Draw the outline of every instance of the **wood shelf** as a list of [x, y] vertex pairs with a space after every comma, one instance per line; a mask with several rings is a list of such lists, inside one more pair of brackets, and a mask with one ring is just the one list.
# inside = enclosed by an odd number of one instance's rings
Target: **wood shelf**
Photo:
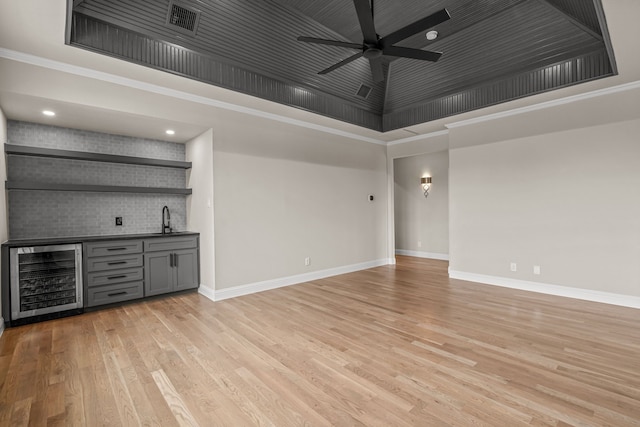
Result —
[[112, 186], [98, 185], [62, 184], [31, 182], [25, 182], [5, 181], [5, 189], [12, 190], [35, 191], [39, 190], [44, 191], [68, 191], [91, 192], [105, 192], [128, 193], [166, 194], [183, 195], [188, 195], [192, 194], [192, 189], [188, 188], [171, 188], [149, 187]]
[[5, 144], [5, 154], [12, 155], [30, 156], [54, 158], [113, 163], [163, 167], [189, 169], [193, 166], [191, 162], [176, 161], [117, 155], [82, 152], [67, 150], [52, 149], [19, 145]]

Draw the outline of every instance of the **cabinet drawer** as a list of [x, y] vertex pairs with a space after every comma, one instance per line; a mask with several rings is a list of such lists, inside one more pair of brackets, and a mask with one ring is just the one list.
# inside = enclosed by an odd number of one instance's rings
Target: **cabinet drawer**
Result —
[[143, 297], [143, 282], [139, 281], [139, 282], [103, 286], [88, 289], [87, 307], [91, 307], [101, 305], [119, 302], [135, 299]]
[[124, 240], [120, 241], [114, 241], [98, 242], [86, 243], [86, 255], [88, 258], [102, 256], [108, 256], [128, 254], [138, 253], [142, 253], [142, 240]]
[[143, 254], [133, 254], [129, 255], [119, 255], [107, 257], [103, 257], [87, 258], [87, 272], [110, 270], [137, 267], [142, 267], [143, 263]]
[[87, 286], [92, 287], [120, 283], [143, 280], [143, 267], [124, 269], [87, 273], [88, 281]]
[[150, 239], [144, 241], [144, 248], [145, 252], [175, 250], [180, 249], [197, 248], [197, 236], [184, 236], [182, 237], [173, 237]]

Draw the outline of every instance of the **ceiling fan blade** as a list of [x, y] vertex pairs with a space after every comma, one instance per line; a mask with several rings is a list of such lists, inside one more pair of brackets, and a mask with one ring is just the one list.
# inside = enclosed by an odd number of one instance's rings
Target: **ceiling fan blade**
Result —
[[450, 14], [445, 8], [435, 13], [412, 23], [384, 37], [380, 41], [380, 45], [383, 47], [387, 47], [399, 42], [420, 32], [424, 31], [450, 19]]
[[390, 46], [383, 49], [383, 55], [398, 57], [409, 58], [428, 61], [435, 62], [439, 60], [443, 53], [441, 52], [427, 51], [416, 49], [394, 46]]
[[384, 81], [384, 72], [382, 62], [382, 57], [377, 57], [379, 58], [372, 58], [369, 60], [372, 74], [373, 78], [373, 81], [377, 83], [378, 82]]
[[363, 55], [363, 52], [359, 52], [355, 54], [317, 73], [320, 74], [326, 74], [351, 62], [359, 58]]
[[369, 0], [353, 0], [356, 10], [365, 43], [376, 44], [378, 40], [378, 37], [375, 29], [372, 11]]
[[360, 44], [333, 40], [322, 39], [310, 37], [301, 36], [296, 39], [299, 41], [310, 43], [328, 45], [342, 47], [356, 49], [361, 49], [364, 47]]

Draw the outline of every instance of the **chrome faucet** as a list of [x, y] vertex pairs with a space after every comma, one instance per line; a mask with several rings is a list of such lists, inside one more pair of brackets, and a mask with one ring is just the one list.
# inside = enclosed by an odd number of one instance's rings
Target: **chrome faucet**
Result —
[[[167, 234], [172, 232], [170, 221], [170, 214], [168, 206], [165, 205], [162, 210], [162, 234]], [[166, 212], [166, 224], [165, 221], [165, 210]]]

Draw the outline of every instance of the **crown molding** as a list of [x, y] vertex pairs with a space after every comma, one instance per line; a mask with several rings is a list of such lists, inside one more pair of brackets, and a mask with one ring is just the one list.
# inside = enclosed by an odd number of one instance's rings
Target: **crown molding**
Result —
[[449, 134], [449, 132], [446, 128], [445, 130], [437, 131], [425, 134], [421, 134], [392, 141], [388, 142], [386, 146], [391, 146], [395, 145], [400, 144], [432, 138], [441, 136], [445, 136]]
[[292, 118], [210, 98], [133, 79], [58, 61], [0, 47], [0, 57], [11, 60], [93, 79], [148, 92], [204, 105], [242, 113], [275, 121], [352, 139], [380, 145], [388, 145], [385, 141], [345, 131]]
[[640, 80], [632, 82], [571, 96], [527, 106], [482, 116], [474, 118], [445, 124], [446, 129], [452, 129], [476, 124], [536, 111], [572, 103], [580, 101], [636, 89], [640, 89]]
[[119, 85], [204, 105], [242, 113], [275, 121], [374, 144], [391, 146], [441, 136], [448, 135], [449, 129], [453, 129], [527, 113], [603, 96], [640, 88], [640, 81], [636, 81], [593, 91], [510, 110], [445, 124], [445, 130], [418, 135], [386, 142], [380, 139], [368, 137], [354, 133], [296, 119], [202, 96], [133, 79], [33, 55], [0, 47], [0, 58], [5, 58], [11, 60]]
[[398, 139], [388, 142], [387, 146], [396, 145], [444, 135], [448, 135], [450, 129], [453, 129], [500, 119], [522, 114], [568, 104], [580, 101], [637, 89], [640, 89], [640, 80], [632, 82], [571, 96], [523, 107], [486, 115], [473, 118], [445, 124], [446, 130], [440, 131]]

